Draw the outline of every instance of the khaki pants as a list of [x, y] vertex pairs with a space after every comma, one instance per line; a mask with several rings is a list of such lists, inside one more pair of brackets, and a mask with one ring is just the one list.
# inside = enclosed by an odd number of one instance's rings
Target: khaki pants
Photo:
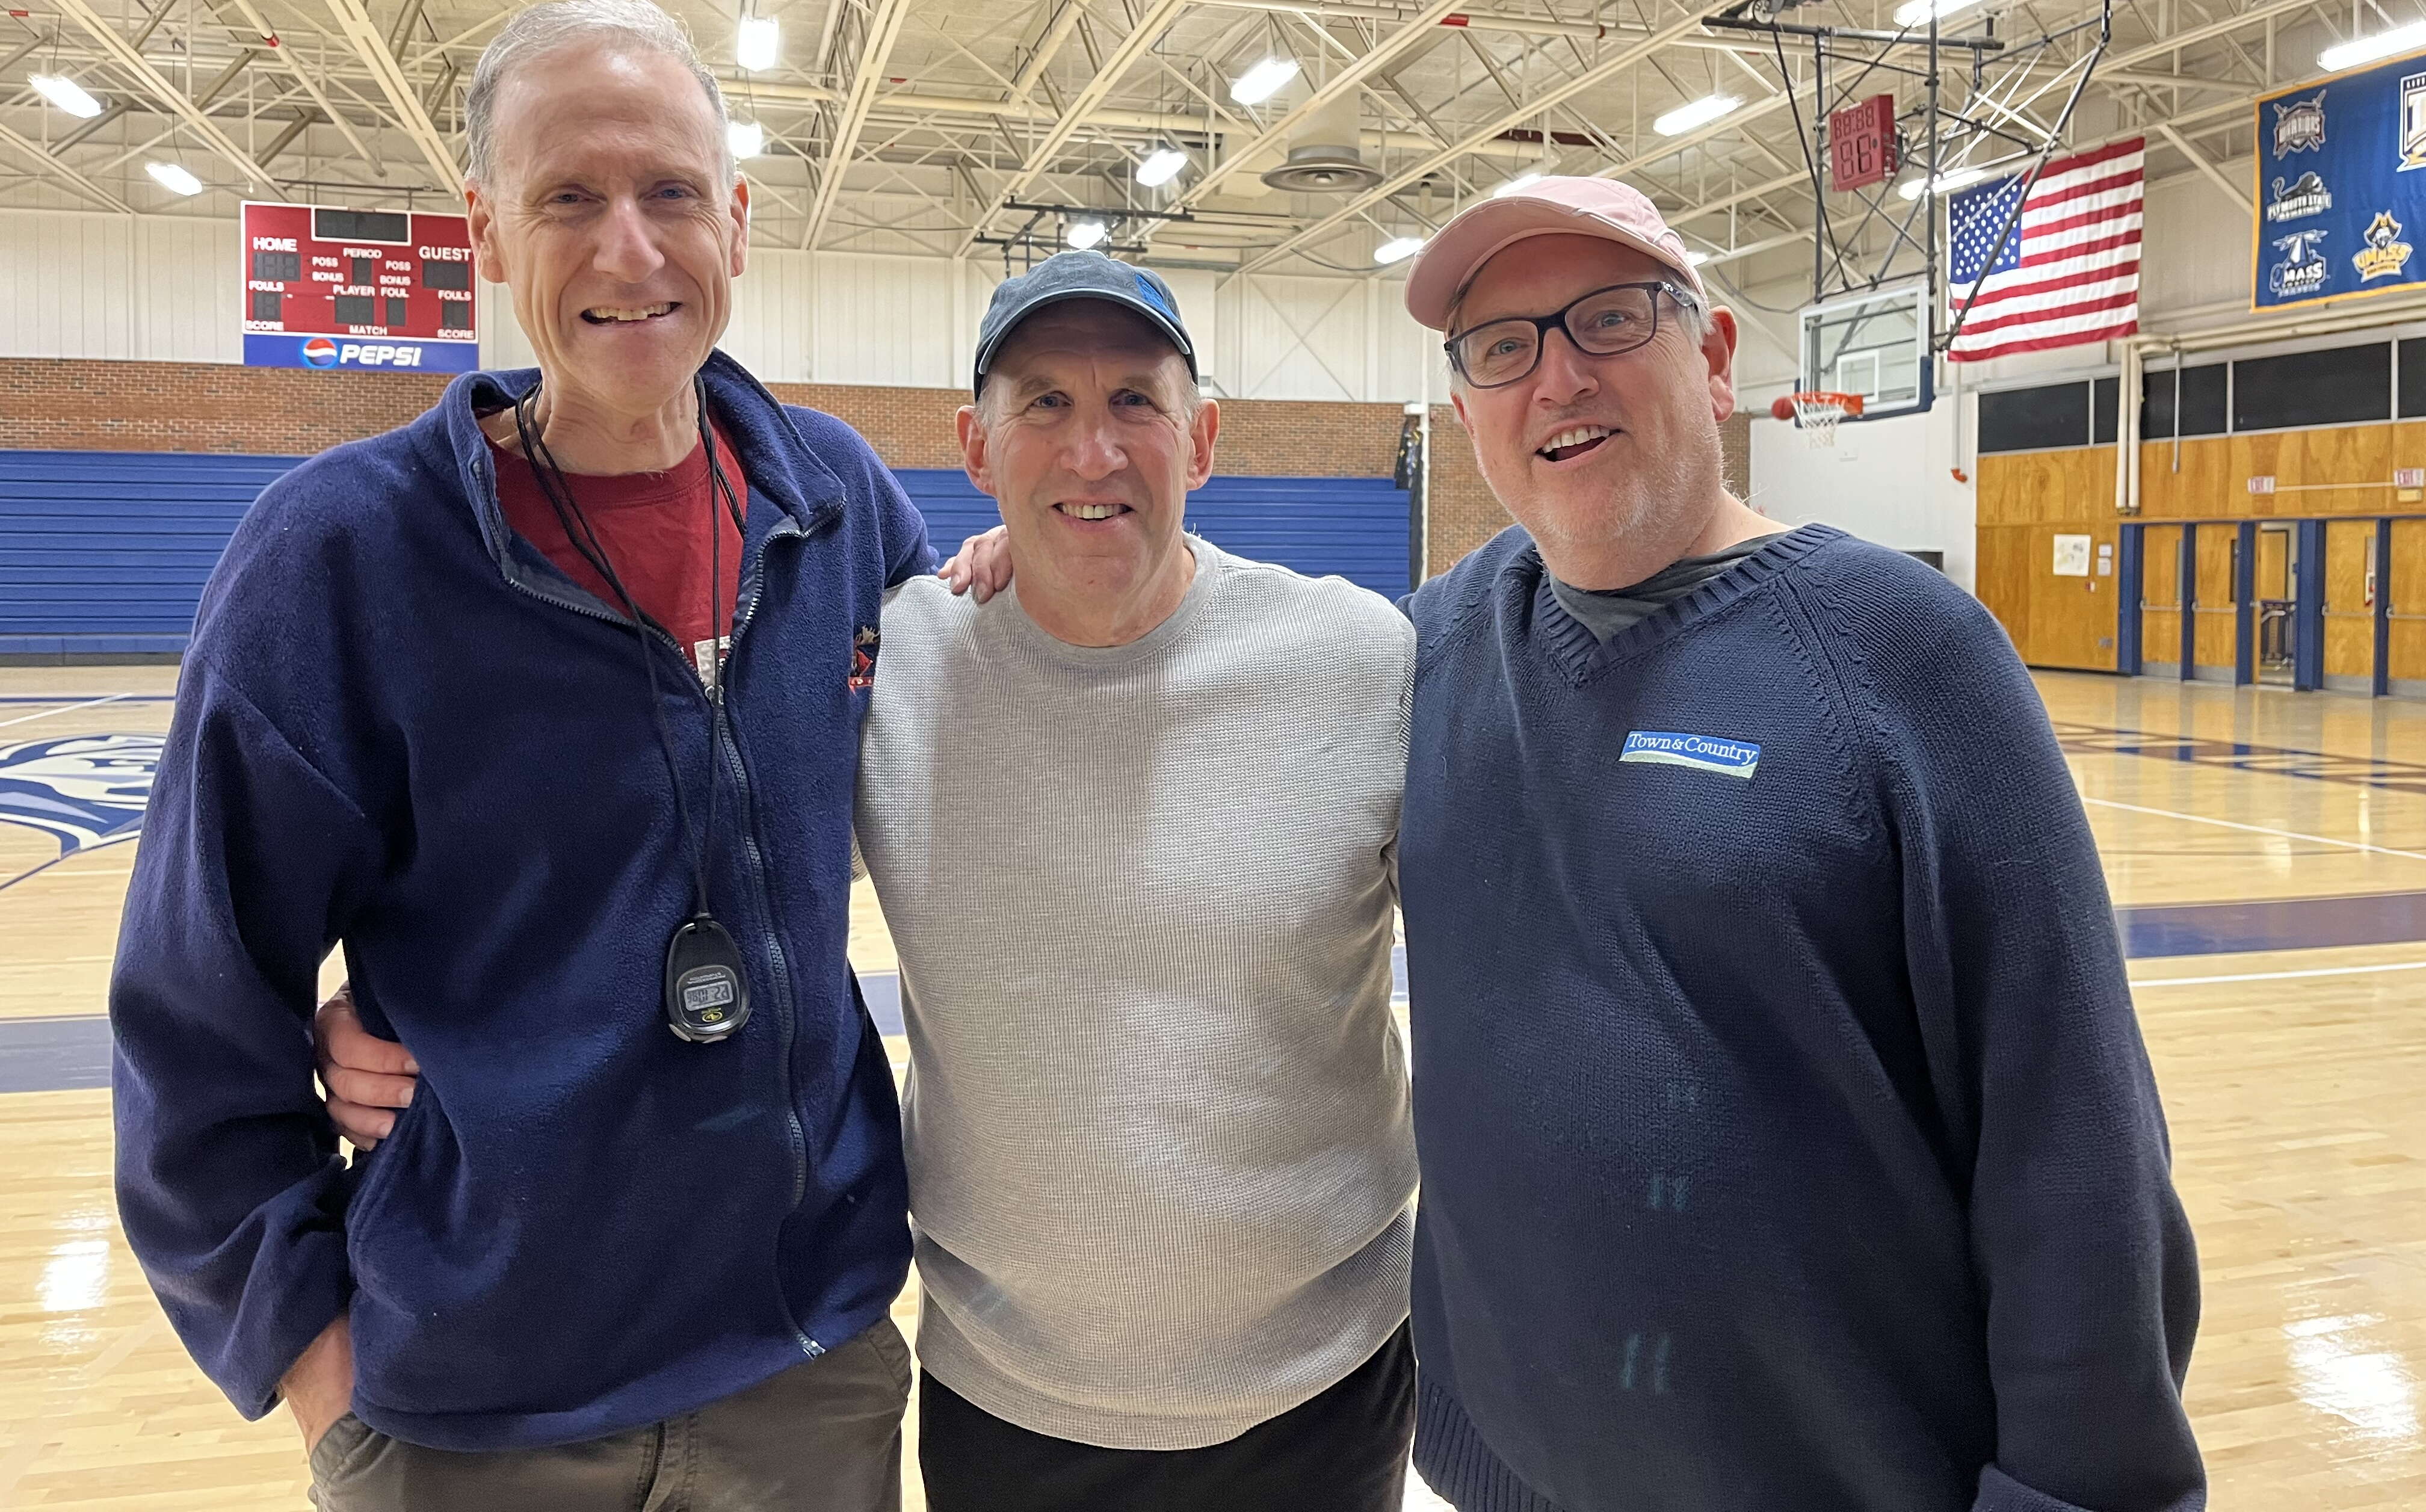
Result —
[[313, 1501], [324, 1512], [898, 1512], [900, 1503], [901, 1421], [911, 1386], [911, 1352], [889, 1317], [834, 1350], [690, 1414], [596, 1440], [533, 1450], [466, 1453], [418, 1447], [375, 1432], [349, 1412], [331, 1427], [312, 1451]]

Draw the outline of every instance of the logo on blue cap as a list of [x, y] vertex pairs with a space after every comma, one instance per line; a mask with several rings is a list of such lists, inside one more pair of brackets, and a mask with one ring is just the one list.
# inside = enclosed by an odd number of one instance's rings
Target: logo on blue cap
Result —
[[1176, 324], [1180, 318], [1176, 311], [1173, 309], [1150, 278], [1142, 272], [1133, 270], [1132, 276], [1140, 293], [1148, 302]]

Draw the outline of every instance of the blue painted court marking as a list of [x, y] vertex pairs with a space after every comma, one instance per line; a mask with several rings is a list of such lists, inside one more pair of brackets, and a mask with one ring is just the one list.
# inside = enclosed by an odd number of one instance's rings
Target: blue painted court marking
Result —
[[111, 1041], [107, 1019], [102, 1015], [0, 1020], [0, 1093], [92, 1088], [109, 1086]]
[[[2341, 947], [2426, 941], [2426, 891], [2378, 894], [2172, 906], [2117, 910], [2127, 958], [2143, 959], [2251, 952]], [[111, 1051], [107, 1021], [102, 1014], [0, 1021], [0, 1093], [107, 1086]], [[904, 1034], [898, 973], [862, 973], [859, 977], [863, 999], [879, 1032], [891, 1037]], [[2326, 973], [2287, 972], [2257, 976], [2184, 979], [2223, 981], [2426, 968], [2426, 962], [2330, 969]], [[1394, 1005], [1404, 1005], [1408, 989], [1404, 947], [1392, 950]]]
[[2426, 764], [2256, 745], [2236, 741], [2149, 732], [2139, 730], [2055, 721], [2053, 725], [2061, 748], [2075, 754], [2117, 754], [2426, 795]]
[[2264, 951], [2313, 949], [2397, 943], [2426, 940], [2426, 891], [2355, 895], [2231, 902], [2117, 909], [2127, 957], [2137, 959]]

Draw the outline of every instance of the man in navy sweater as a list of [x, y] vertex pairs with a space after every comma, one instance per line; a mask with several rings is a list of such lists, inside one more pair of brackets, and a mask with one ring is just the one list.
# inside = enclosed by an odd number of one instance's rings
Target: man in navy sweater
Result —
[[[716, 346], [746, 254], [747, 190], [733, 168], [719, 89], [673, 22], [644, 0], [575, 0], [522, 10], [484, 54], [469, 92], [471, 220], [483, 275], [508, 283], [540, 371], [467, 376], [415, 423], [309, 460], [267, 490], [238, 529], [204, 597], [129, 895], [113, 991], [120, 1199], [127, 1236], [186, 1347], [248, 1417], [287, 1402], [303, 1432], [324, 1512], [583, 1512], [641, 1505], [895, 1508], [910, 1354], [887, 1314], [910, 1261], [904, 1166], [890, 1068], [846, 961], [852, 796], [885, 591], [930, 563], [922, 522], [866, 442], [831, 417], [784, 407]], [[419, 1088], [376, 1152], [346, 1166], [313, 1086], [315, 977], [341, 945], [363, 1019], [417, 1058]]]
[[1412, 597], [1420, 647], [1399, 855], [1413, 1007], [1415, 1111], [1423, 1182], [1415, 1270], [1419, 1470], [1462, 1512], [2189, 1512], [2204, 1504], [2204, 1471], [2178, 1396], [2197, 1318], [2195, 1262], [2092, 836], [2036, 693], [2002, 633], [1977, 603], [1924, 566], [1820, 525], [1782, 534], [1725, 491], [1716, 426], [1732, 409], [1733, 316], [1708, 304], [1684, 246], [1644, 198], [1608, 180], [1549, 179], [1466, 212], [1429, 243], [1406, 285], [1410, 313], [1448, 336], [1456, 405], [1487, 481], [1519, 523]]

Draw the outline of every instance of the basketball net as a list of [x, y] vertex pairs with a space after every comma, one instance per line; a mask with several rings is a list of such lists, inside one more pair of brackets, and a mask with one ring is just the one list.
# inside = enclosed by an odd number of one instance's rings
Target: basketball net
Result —
[[1847, 414], [1859, 415], [1864, 404], [1861, 395], [1829, 391], [1803, 391], [1788, 395], [1799, 428], [1803, 430], [1808, 449], [1833, 449], [1836, 444], [1837, 425]]

